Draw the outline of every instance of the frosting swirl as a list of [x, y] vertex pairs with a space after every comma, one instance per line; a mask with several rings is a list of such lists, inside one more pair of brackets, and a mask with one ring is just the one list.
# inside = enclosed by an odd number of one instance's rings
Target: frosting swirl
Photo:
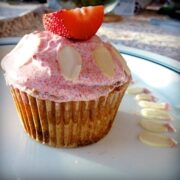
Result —
[[[109, 44], [102, 41], [98, 36], [94, 36], [87, 41], [72, 41], [47, 31], [39, 32], [37, 31], [24, 36], [14, 49], [7, 55], [3, 59], [1, 65], [5, 72], [5, 76], [7, 84], [17, 88], [39, 98], [52, 100], [57, 102], [72, 101], [81, 101], [95, 99], [101, 96], [106, 96], [114, 88], [128, 81], [131, 75], [125, 61], [117, 52], [114, 47]], [[108, 54], [112, 58], [113, 68], [113, 73], [109, 76], [105, 75], [108, 67], [106, 60], [96, 61], [96, 57], [99, 58], [103, 52], [98, 51], [99, 55], [95, 56], [93, 55], [99, 47], [105, 48]], [[64, 47], [72, 47], [67, 50], [60, 54]], [[77, 56], [74, 61], [71, 52], [73, 56], [77, 52]], [[66, 78], [66, 74], [70, 76], [72, 78]], [[71, 48], [73, 48], [74, 54], [72, 52]], [[67, 57], [67, 60], [62, 58]], [[70, 66], [67, 64], [71, 62]], [[105, 57], [105, 54], [101, 56]], [[71, 59], [68, 63], [68, 59]], [[76, 71], [76, 66], [78, 67]]]

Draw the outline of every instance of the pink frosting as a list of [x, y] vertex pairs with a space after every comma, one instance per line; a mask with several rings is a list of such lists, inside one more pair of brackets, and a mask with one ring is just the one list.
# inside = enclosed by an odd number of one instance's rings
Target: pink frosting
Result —
[[[118, 85], [125, 83], [130, 77], [125, 73], [116, 56], [114, 56], [111, 50], [111, 45], [103, 42], [98, 36], [94, 36], [87, 41], [71, 41], [65, 38], [58, 36], [47, 31], [41, 32], [34, 32], [30, 34], [24, 36], [15, 48], [7, 55], [3, 58], [2, 63], [2, 67], [5, 71], [5, 76], [7, 84], [11, 86], [11, 85], [34, 96], [39, 98], [52, 100], [57, 102], [72, 101], [81, 101], [95, 99], [101, 96], [106, 96], [115, 86], [118, 82]], [[63, 46], [69, 45], [75, 48], [80, 54], [82, 58], [82, 68], [78, 79], [71, 81], [65, 80], [61, 73], [57, 59], [57, 55], [60, 48], [65, 47]], [[115, 72], [113, 77], [108, 77], [103, 74], [97, 66], [92, 56], [93, 51], [102, 43], [109, 51], [112, 55], [114, 64], [114, 68]]]

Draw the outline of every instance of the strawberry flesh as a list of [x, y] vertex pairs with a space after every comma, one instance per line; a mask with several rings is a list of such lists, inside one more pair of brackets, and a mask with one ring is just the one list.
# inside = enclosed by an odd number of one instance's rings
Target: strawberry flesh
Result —
[[65, 9], [52, 13], [46, 14], [43, 16], [43, 20], [44, 28], [47, 30], [64, 37], [77, 40], [86, 40], [92, 37], [97, 31], [101, 25], [103, 20], [104, 13], [104, 9], [103, 6], [88, 6], [90, 7], [85, 7], [67, 10]]

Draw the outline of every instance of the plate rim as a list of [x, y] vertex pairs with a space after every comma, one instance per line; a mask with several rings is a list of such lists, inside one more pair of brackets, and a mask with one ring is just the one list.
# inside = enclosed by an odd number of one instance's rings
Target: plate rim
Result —
[[124, 46], [120, 44], [115, 44], [117, 45], [113, 45], [117, 48], [120, 53], [132, 56], [137, 57], [143, 60], [149, 61], [155, 64], [157, 64], [175, 72], [180, 75], [180, 62], [177, 60], [164, 56], [154, 53], [151, 52], [138, 49], [125, 46]]

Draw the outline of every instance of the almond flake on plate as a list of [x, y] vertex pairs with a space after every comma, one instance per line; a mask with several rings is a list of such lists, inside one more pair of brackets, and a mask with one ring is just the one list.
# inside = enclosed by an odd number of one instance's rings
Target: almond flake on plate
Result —
[[139, 101], [143, 100], [148, 101], [154, 101], [157, 99], [155, 97], [150, 94], [144, 93], [140, 93], [142, 94], [137, 94], [135, 98], [135, 99]]
[[130, 94], [134, 95], [144, 93], [149, 93], [150, 91], [148, 89], [140, 87], [130, 87], [127, 89], [127, 93]]
[[146, 129], [146, 130], [158, 133], [165, 132], [175, 132], [176, 130], [170, 122], [158, 121], [154, 120], [142, 119], [143, 120], [139, 120], [141, 121], [139, 122], [142, 128]]
[[146, 118], [153, 118], [163, 120], [170, 120], [172, 119], [169, 113], [170, 112], [168, 112], [164, 110], [155, 109], [151, 108], [143, 108], [140, 113], [141, 113], [142, 116]]
[[139, 103], [138, 103], [140, 107], [147, 108], [161, 109], [168, 110], [169, 108], [169, 107], [168, 103], [157, 102], [143, 101], [139, 101]]
[[165, 135], [154, 133], [149, 132], [145, 131], [144, 131], [140, 133], [139, 136], [139, 140], [143, 143], [150, 146], [159, 147], [175, 147], [177, 144], [177, 140], [176, 142], [173, 138], [166, 136], [168, 135]]

